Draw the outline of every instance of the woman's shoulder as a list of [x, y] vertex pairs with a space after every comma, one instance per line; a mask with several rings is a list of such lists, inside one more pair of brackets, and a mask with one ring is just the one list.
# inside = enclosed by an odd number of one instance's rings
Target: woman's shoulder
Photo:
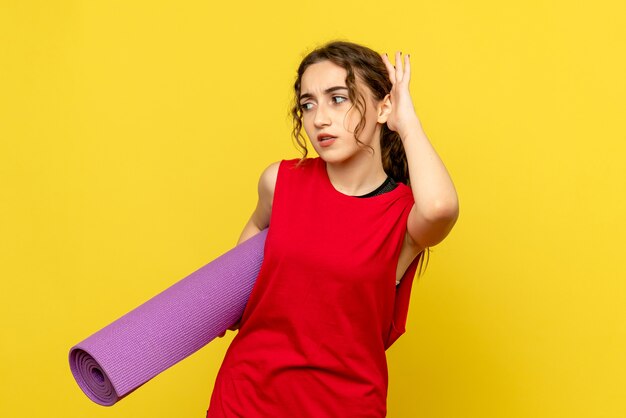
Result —
[[273, 196], [278, 175], [279, 168], [282, 162], [283, 161], [276, 161], [268, 165], [262, 172], [259, 179], [258, 186], [258, 192], [260, 197], [266, 200], [271, 201]]
[[291, 177], [294, 176], [307, 175], [318, 167], [320, 162], [320, 157], [311, 158], [310, 156], [306, 158], [299, 158], [283, 159], [278, 163], [279, 167], [282, 167], [283, 172], [282, 177], [287, 176]]
[[402, 182], [397, 182], [396, 188], [388, 193], [394, 193], [395, 198], [393, 199], [393, 203], [399, 205], [404, 208], [411, 208], [415, 202], [414, 201], [413, 193], [411, 187]]
[[314, 165], [322, 159], [319, 157], [307, 157], [305, 158], [300, 158], [284, 159], [280, 161], [286, 165], [292, 167], [309, 167]]
[[273, 196], [281, 166], [287, 168], [299, 168], [312, 167], [320, 157], [308, 158], [303, 159], [299, 158], [288, 159], [284, 159], [270, 163], [269, 165], [265, 167], [260, 176], [258, 187], [259, 187], [259, 193], [263, 193], [265, 195]]

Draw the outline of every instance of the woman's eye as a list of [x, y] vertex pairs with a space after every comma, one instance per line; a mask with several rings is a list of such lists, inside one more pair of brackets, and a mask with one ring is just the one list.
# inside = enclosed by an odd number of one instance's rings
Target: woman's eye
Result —
[[[333, 96], [332, 99], [341, 99], [341, 101], [337, 102], [334, 103], [339, 104], [340, 104], [348, 100], [347, 98], [340, 96]], [[310, 109], [310, 108], [306, 106], [311, 105], [311, 103], [304, 103], [300, 105], [302, 110], [305, 111], [311, 110]]]

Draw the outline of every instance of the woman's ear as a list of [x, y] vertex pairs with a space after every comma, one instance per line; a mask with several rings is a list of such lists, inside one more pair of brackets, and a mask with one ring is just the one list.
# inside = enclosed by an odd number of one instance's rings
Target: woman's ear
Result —
[[388, 117], [392, 109], [392, 107], [389, 94], [387, 94], [379, 104], [378, 107], [378, 113], [377, 122], [382, 124], [386, 123]]

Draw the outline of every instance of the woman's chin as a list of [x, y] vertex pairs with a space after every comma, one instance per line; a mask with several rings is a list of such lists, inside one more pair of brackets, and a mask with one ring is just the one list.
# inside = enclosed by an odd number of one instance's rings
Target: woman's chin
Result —
[[336, 153], [325, 151], [327, 150], [320, 150], [322, 151], [317, 151], [317, 152], [321, 159], [328, 163], [332, 164], [342, 162], [345, 158], [346, 157]]

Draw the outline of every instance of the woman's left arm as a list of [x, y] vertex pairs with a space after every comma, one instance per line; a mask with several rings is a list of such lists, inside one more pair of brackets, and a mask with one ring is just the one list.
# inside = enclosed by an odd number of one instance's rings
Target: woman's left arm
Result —
[[390, 109], [386, 122], [388, 127], [399, 134], [406, 154], [412, 193], [415, 202], [407, 219], [407, 233], [420, 249], [438, 244], [449, 234], [459, 215], [458, 197], [452, 181], [442, 161], [434, 149], [423, 130], [419, 119], [414, 109], [409, 90], [410, 72], [409, 55], [404, 56], [404, 70], [401, 64], [401, 54], [398, 50], [395, 57], [396, 67], [391, 64], [386, 54], [382, 55], [393, 86], [389, 95]]

